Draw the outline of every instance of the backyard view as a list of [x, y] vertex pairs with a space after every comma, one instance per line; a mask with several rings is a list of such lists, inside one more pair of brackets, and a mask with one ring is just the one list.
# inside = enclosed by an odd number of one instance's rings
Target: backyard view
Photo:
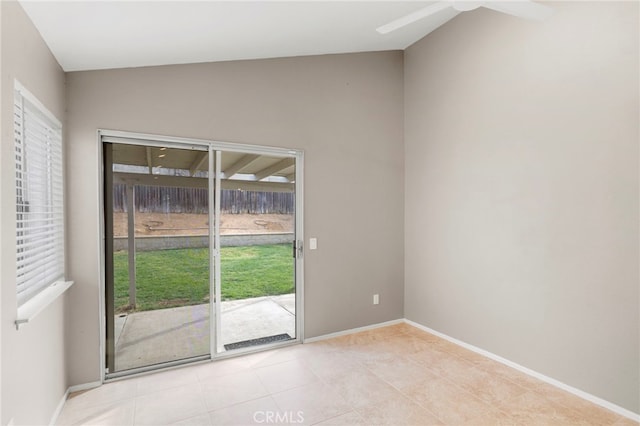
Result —
[[112, 375], [138, 368], [150, 368], [167, 363], [209, 358], [214, 354], [295, 340], [298, 335], [296, 283], [293, 243], [295, 236], [295, 162], [293, 158], [240, 153], [215, 153], [224, 172], [220, 186], [213, 192], [217, 200], [215, 213], [210, 210], [211, 192], [207, 178], [209, 153], [203, 150], [121, 144], [105, 145], [106, 168], [112, 170], [108, 207], [105, 221], [112, 233], [107, 243], [107, 273], [105, 291], [107, 295], [107, 368]]
[[[193, 249], [179, 249], [138, 252], [136, 256], [136, 276], [137, 304], [135, 309], [140, 311], [198, 304], [209, 302], [209, 272], [208, 263], [209, 251], [206, 247]], [[290, 244], [221, 247], [221, 264], [223, 281], [222, 290], [222, 300], [234, 300], [261, 296], [286, 294], [294, 292], [293, 269]], [[116, 313], [131, 312], [132, 308], [129, 303], [128, 255], [126, 251], [114, 252], [115, 280], [115, 303]]]
[[[130, 297], [130, 289], [127, 211], [117, 211], [113, 213], [114, 245], [114, 279], [115, 356], [114, 372], [174, 360], [206, 355], [210, 350], [210, 307], [209, 216], [203, 208], [187, 203], [148, 207], [142, 200], [135, 209], [135, 305]], [[285, 341], [296, 337], [295, 314], [295, 281], [292, 248], [295, 215], [276, 211], [259, 214], [245, 212], [223, 213], [220, 218], [220, 280], [221, 298], [218, 341], [220, 350], [228, 350], [277, 341]], [[245, 208], [235, 200], [234, 208]], [[260, 210], [260, 206], [254, 206], [251, 210]]]
[[[115, 186], [114, 191], [113, 229], [114, 233], [114, 282], [115, 314], [127, 313], [209, 303], [209, 258], [208, 237], [209, 231], [208, 198], [205, 190], [194, 188], [175, 188], [135, 186], [135, 239], [136, 243], [135, 262], [135, 305], [130, 299], [129, 254], [127, 250], [128, 218], [124, 186]], [[226, 190], [222, 194], [222, 214], [220, 220], [221, 248], [221, 301], [294, 293], [294, 274], [291, 250], [294, 227], [292, 194]]]

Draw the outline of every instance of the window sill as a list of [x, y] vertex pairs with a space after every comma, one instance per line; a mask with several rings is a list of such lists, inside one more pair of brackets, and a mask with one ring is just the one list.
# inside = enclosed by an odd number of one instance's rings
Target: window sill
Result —
[[17, 311], [17, 318], [15, 322], [16, 328], [18, 330], [20, 326], [31, 321], [42, 311], [73, 285], [74, 281], [60, 281], [54, 283], [39, 293], [19, 307]]

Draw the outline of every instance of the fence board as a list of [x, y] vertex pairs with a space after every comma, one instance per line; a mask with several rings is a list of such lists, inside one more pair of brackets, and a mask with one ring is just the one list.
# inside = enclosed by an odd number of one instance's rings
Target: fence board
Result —
[[[208, 213], [208, 190], [201, 188], [187, 188], [144, 186], [136, 186], [135, 197], [136, 210], [140, 212], [173, 213], [187, 213], [204, 214]], [[254, 214], [293, 214], [295, 209], [295, 198], [293, 193], [277, 192], [266, 192], [235, 190], [221, 190], [221, 209], [222, 213], [239, 214], [245, 213]], [[114, 201], [113, 206], [115, 212], [127, 212], [125, 184], [115, 184], [113, 190]]]

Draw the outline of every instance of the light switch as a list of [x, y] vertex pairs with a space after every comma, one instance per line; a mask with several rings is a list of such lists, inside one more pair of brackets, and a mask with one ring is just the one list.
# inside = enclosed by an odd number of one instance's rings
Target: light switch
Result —
[[309, 241], [309, 249], [312, 250], [316, 250], [317, 248], [317, 238], [310, 238]]

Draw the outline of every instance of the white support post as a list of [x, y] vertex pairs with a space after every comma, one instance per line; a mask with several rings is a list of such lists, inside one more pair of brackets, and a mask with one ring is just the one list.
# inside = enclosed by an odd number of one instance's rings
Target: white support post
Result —
[[127, 184], [126, 187], [127, 209], [128, 225], [128, 249], [129, 283], [129, 305], [134, 309], [136, 305], [136, 273], [135, 250], [135, 188], [133, 184]]
[[215, 211], [215, 178], [214, 174], [217, 172], [215, 168], [214, 158], [215, 152], [210, 144], [208, 151], [208, 205], [209, 227], [209, 289], [210, 295], [209, 299], [210, 319], [210, 355], [213, 359], [217, 353], [217, 343], [220, 338], [216, 331], [219, 320], [218, 311], [218, 297], [215, 286], [216, 260], [217, 256], [216, 254], [217, 248], [215, 242], [215, 228], [214, 224], [216, 220]]
[[214, 199], [214, 213], [215, 217], [214, 224], [214, 239], [216, 255], [215, 260], [215, 286], [216, 330], [216, 339], [217, 353], [222, 353], [224, 350], [222, 335], [221, 290], [221, 253], [220, 240], [221, 202], [221, 167], [222, 151], [215, 150], [215, 176]]

